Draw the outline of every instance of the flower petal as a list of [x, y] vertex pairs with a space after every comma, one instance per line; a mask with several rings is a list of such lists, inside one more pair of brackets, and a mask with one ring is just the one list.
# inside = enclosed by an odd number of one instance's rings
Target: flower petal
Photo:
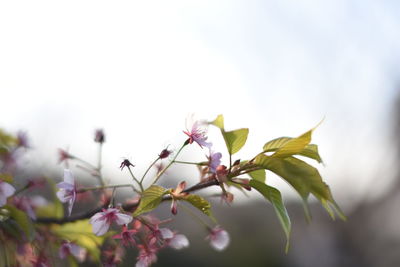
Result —
[[75, 180], [72, 173], [69, 169], [64, 169], [64, 182], [65, 182], [74, 186], [75, 184]]
[[170, 239], [174, 237], [174, 234], [170, 229], [166, 228], [160, 228], [159, 230], [163, 239]]
[[131, 222], [133, 218], [131, 216], [121, 213], [117, 213], [116, 216], [116, 223], [119, 225], [127, 224]]
[[0, 188], [0, 190], [4, 196], [8, 197], [12, 196], [15, 192], [15, 188], [11, 185], [5, 182], [4, 182], [0, 183], [1, 190]]
[[189, 246], [189, 241], [185, 235], [181, 234], [177, 234], [169, 241], [168, 245], [173, 248], [177, 250], [179, 250], [185, 248]]
[[224, 250], [229, 244], [230, 242], [230, 238], [228, 232], [221, 228], [216, 228], [212, 230], [212, 232], [209, 237], [210, 241], [210, 244], [215, 250], [220, 251]]

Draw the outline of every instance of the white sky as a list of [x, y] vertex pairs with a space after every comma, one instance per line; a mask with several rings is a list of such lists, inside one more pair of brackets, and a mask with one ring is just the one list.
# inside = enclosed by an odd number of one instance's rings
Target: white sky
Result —
[[212, 119], [221, 112], [225, 115], [227, 128], [250, 127], [248, 146], [238, 156], [249, 157], [258, 152], [266, 141], [281, 136], [296, 136], [314, 126], [325, 116], [324, 122], [314, 134], [326, 165], [321, 171], [335, 194], [348, 199], [365, 194], [376, 177], [385, 175], [379, 184], [385, 186], [389, 185], [391, 162], [385, 159], [392, 155], [388, 131], [393, 100], [398, 92], [400, 52], [400, 4], [396, 1], [310, 1], [4, 1], [0, 2], [0, 126], [13, 131], [20, 129], [27, 130], [39, 154], [47, 162], [56, 163], [56, 148], [69, 146], [71, 151], [94, 160], [96, 148], [90, 141], [95, 128], [103, 127], [107, 134], [106, 156], [107, 170], [115, 177], [126, 177], [117, 170], [122, 157], [130, 157], [142, 170], [166, 144], [179, 145], [185, 138], [182, 133], [187, 115], [194, 111], [199, 118]]

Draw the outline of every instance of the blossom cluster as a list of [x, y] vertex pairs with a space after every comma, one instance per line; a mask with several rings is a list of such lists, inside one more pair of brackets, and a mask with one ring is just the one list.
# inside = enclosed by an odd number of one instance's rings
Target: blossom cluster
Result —
[[[0, 130], [0, 250], [4, 251], [5, 259], [0, 257], [0, 266], [50, 267], [60, 262], [71, 262], [75, 265], [88, 261], [93, 261], [108, 267], [115, 267], [123, 263], [125, 250], [130, 249], [137, 251], [136, 267], [148, 267], [156, 262], [160, 251], [166, 248], [180, 250], [188, 247], [191, 241], [186, 235], [170, 227], [169, 223], [177, 218], [178, 213], [188, 213], [194, 220], [194, 224], [204, 229], [204, 239], [215, 251], [224, 251], [230, 244], [230, 235], [218, 222], [212, 211], [210, 202], [200, 192], [212, 186], [216, 186], [221, 203], [230, 204], [234, 201], [234, 192], [243, 192], [254, 189], [263, 195], [273, 206], [288, 242], [291, 228], [290, 220], [279, 190], [265, 183], [265, 169], [274, 172], [291, 184], [302, 196], [313, 194], [330, 214], [345, 218], [333, 198], [331, 193], [315, 168], [294, 156], [302, 155], [322, 163], [316, 145], [309, 144], [313, 129], [296, 138], [281, 137], [270, 141], [265, 144], [262, 151], [248, 160], [235, 159], [231, 157], [243, 147], [247, 139], [248, 129], [244, 128], [231, 131], [225, 131], [223, 118], [221, 114], [213, 122], [196, 121], [181, 134], [185, 139], [179, 149], [171, 149], [169, 145], [154, 155], [155, 159], [143, 173], [138, 172], [135, 165], [128, 159], [124, 159], [118, 167], [129, 177], [129, 183], [121, 184], [111, 184], [105, 177], [102, 166], [102, 148], [106, 143], [106, 135], [102, 129], [95, 130], [93, 141], [99, 146], [97, 164], [93, 164], [64, 149], [58, 150], [58, 163], [64, 165], [60, 170], [63, 174], [62, 181], [57, 183], [52, 179], [44, 177], [26, 177], [26, 172], [21, 171], [20, 157], [31, 148], [26, 133], [18, 133], [15, 137]], [[200, 179], [194, 184], [189, 184], [194, 180], [185, 180], [174, 173], [179, 182], [171, 188], [162, 187], [159, 180], [169, 178], [168, 171], [171, 166], [183, 164], [197, 167]], [[229, 156], [223, 164], [223, 153], [215, 150], [207, 135], [208, 125], [216, 126], [222, 134]], [[185, 161], [179, 158], [183, 149], [192, 145], [201, 152], [204, 160], [199, 162]], [[165, 202], [169, 202], [169, 218], [159, 219], [155, 210]], [[121, 197], [119, 188], [127, 188], [132, 190], [128, 198]], [[90, 186], [84, 185], [82, 173], [92, 178]]]

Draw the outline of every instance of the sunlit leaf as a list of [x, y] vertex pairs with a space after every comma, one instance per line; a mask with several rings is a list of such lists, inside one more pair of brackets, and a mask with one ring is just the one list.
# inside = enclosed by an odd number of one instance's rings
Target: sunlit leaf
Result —
[[164, 195], [169, 192], [164, 188], [156, 185], [152, 185], [142, 193], [142, 197], [141, 197], [139, 205], [135, 211], [134, 210], [133, 216], [137, 216], [144, 213], [151, 211], [154, 209], [161, 203], [163, 195]]
[[335, 202], [328, 186], [323, 181], [317, 169], [303, 161], [293, 157], [279, 158], [272, 156], [261, 155], [257, 156], [254, 163], [259, 166], [275, 173], [288, 182], [300, 195], [306, 204], [310, 192], [322, 203], [324, 201], [328, 202], [334, 209], [337, 214], [343, 219], [345, 219], [345, 217], [338, 206]]
[[231, 131], [225, 131], [224, 126], [224, 119], [223, 115], [218, 115], [216, 119], [209, 123], [219, 128], [220, 129], [226, 144], [226, 146], [230, 155], [232, 155], [236, 153], [243, 147], [246, 142], [249, 130], [247, 128], [243, 128]]
[[209, 123], [221, 129], [224, 129], [224, 119], [223, 115], [218, 115], [216, 119], [213, 121]]
[[60, 219], [64, 217], [64, 210], [63, 206], [61, 202], [57, 200], [53, 200], [55, 201], [44, 206], [37, 207], [35, 211], [36, 215], [39, 217], [44, 217], [44, 218], [48, 217], [52, 217]]
[[[276, 139], [275, 139], [268, 142], [264, 145], [263, 150], [265, 152], [272, 152], [276, 151], [282, 147], [286, 144], [291, 140], [294, 138], [286, 137], [281, 137]], [[314, 144], [307, 144], [301, 151], [295, 154], [311, 158], [321, 163], [322, 161], [318, 151], [318, 146]]]
[[248, 173], [248, 174], [252, 179], [265, 183], [266, 178], [266, 174], [265, 169], [258, 169], [260, 170], [256, 170]]
[[61, 225], [52, 225], [51, 230], [53, 233], [63, 239], [68, 240], [75, 243], [80, 246], [88, 250], [88, 251], [93, 258], [98, 261], [100, 258], [100, 249], [99, 249], [102, 244], [104, 240], [104, 236], [96, 236], [92, 230], [92, 226], [89, 222], [89, 220], [80, 220], [78, 221]]
[[287, 211], [282, 199], [280, 191], [273, 187], [267, 185], [259, 181], [255, 180], [250, 180], [250, 186], [252, 187], [262, 194], [265, 198], [271, 202], [285, 233], [287, 239], [286, 248], [286, 252], [288, 251], [291, 228], [291, 222]]
[[273, 155], [275, 157], [287, 157], [299, 153], [310, 143], [312, 135], [312, 131], [315, 129], [311, 129], [297, 138], [293, 138], [284, 143]]
[[223, 131], [223, 134], [228, 151], [231, 155], [236, 153], [245, 145], [249, 131], [247, 128], [241, 128], [243, 129], [239, 129], [231, 131], [225, 132], [227, 131]]

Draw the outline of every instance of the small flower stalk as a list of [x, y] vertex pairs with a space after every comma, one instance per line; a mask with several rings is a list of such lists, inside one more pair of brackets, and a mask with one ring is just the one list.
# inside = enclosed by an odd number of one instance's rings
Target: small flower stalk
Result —
[[182, 182], [180, 182], [176, 188], [171, 190], [171, 195], [172, 199], [171, 206], [171, 213], [175, 215], [177, 214], [177, 208], [178, 200], [183, 198], [187, 196], [188, 194], [187, 192], [183, 192], [186, 187], [186, 182], [184, 181]]

